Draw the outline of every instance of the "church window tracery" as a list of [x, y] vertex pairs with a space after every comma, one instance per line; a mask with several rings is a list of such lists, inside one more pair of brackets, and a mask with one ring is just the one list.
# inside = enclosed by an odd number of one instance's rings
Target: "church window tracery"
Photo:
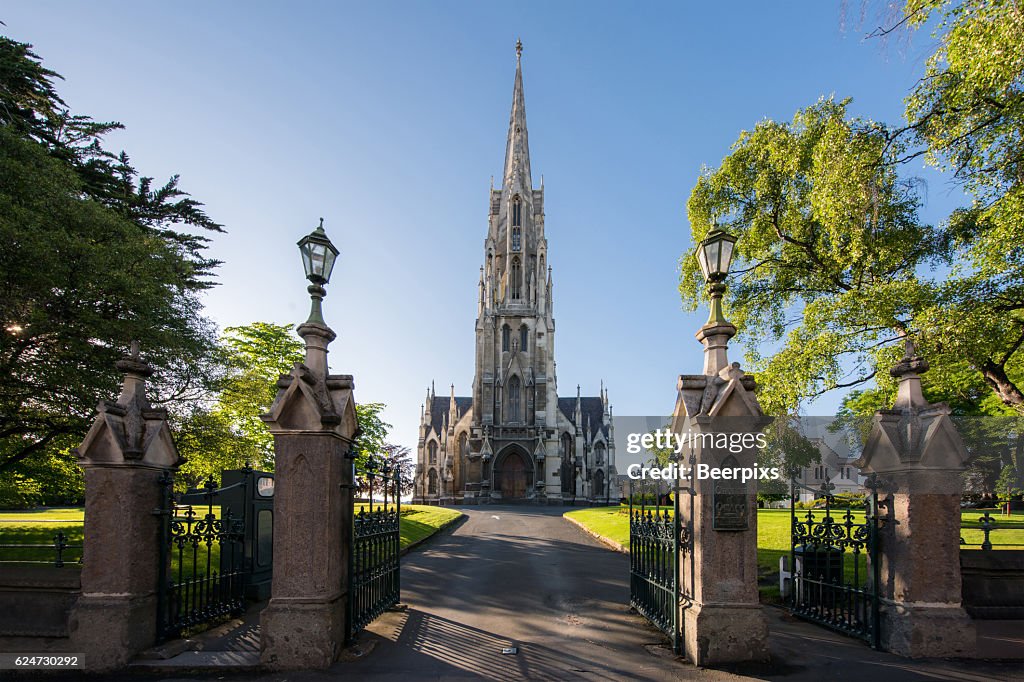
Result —
[[510, 280], [511, 298], [518, 301], [521, 297], [521, 288], [522, 270], [521, 263], [518, 257], [513, 259], [510, 272]]
[[521, 418], [520, 391], [520, 381], [517, 376], [513, 376], [508, 383], [508, 399], [507, 403], [508, 411], [508, 422], [519, 422]]
[[510, 328], [507, 324], [502, 326], [502, 351], [507, 353], [510, 349]]
[[429, 464], [433, 465], [437, 465], [437, 444], [435, 441], [431, 441], [428, 445], [428, 458]]

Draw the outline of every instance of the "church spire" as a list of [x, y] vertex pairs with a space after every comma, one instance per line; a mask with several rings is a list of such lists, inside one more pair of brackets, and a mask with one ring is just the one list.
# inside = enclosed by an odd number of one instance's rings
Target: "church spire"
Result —
[[515, 76], [513, 98], [507, 142], [503, 184], [502, 189], [509, 190], [531, 191], [532, 187], [527, 129], [521, 65], [522, 45], [521, 41], [517, 40], [516, 47], [517, 62]]

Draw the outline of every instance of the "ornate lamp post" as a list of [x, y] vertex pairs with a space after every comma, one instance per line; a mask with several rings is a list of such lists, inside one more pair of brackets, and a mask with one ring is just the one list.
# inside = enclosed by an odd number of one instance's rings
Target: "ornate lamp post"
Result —
[[725, 319], [722, 307], [722, 298], [726, 289], [725, 280], [728, 274], [737, 238], [715, 227], [698, 246], [696, 256], [707, 286], [711, 302], [709, 319], [696, 335], [697, 339], [705, 346], [705, 356], [704, 375], [715, 375], [728, 366], [727, 353], [728, 340], [736, 334], [736, 328]]
[[325, 286], [329, 281], [339, 252], [327, 236], [323, 227], [323, 217], [317, 228], [298, 242], [306, 277], [311, 283], [307, 289], [311, 298], [311, 310], [308, 319], [295, 330], [306, 342], [306, 366], [326, 377], [327, 371], [327, 345], [336, 338], [335, 332], [328, 327], [323, 317], [322, 301], [326, 294]]
[[726, 288], [724, 281], [728, 274], [737, 237], [715, 228], [708, 235], [698, 246], [696, 257], [708, 287], [708, 293], [711, 298], [711, 312], [708, 323], [726, 323], [722, 309], [721, 300]]
[[295, 330], [305, 343], [305, 361], [277, 380], [278, 393], [267, 414], [261, 415], [274, 439], [276, 466], [274, 514], [277, 519], [300, 521], [275, 524], [273, 536], [273, 570], [271, 599], [261, 614], [261, 665], [273, 670], [327, 668], [338, 659], [347, 636], [355, 629], [353, 592], [348, 591], [354, 540], [354, 500], [355, 488], [353, 443], [358, 429], [352, 375], [328, 373], [327, 348], [336, 335], [323, 320], [322, 303], [339, 251], [325, 234], [322, 218], [319, 227], [298, 242], [312, 303], [308, 319]]

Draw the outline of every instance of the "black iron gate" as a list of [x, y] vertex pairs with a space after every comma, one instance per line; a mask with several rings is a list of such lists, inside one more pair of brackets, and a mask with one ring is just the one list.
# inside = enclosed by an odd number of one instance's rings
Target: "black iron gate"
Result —
[[237, 487], [240, 483], [220, 488], [212, 476], [203, 487], [176, 496], [173, 490], [173, 477], [166, 472], [159, 480], [164, 492], [162, 509], [158, 511], [162, 519], [159, 547], [160, 555], [160, 575], [157, 593], [158, 603], [157, 637], [159, 641], [181, 637], [226, 618], [240, 615], [245, 609], [244, 591], [245, 587], [244, 554], [245, 524], [242, 518], [235, 517], [229, 509], [222, 508], [224, 492]]
[[679, 570], [681, 529], [679, 510], [679, 488], [670, 491], [648, 481], [635, 481], [631, 479], [629, 489], [630, 605], [672, 639], [674, 651], [679, 654], [682, 640], [679, 616], [680, 594]]
[[[874, 648], [879, 647], [879, 564], [877, 558], [879, 523], [877, 486], [873, 477], [866, 482], [868, 493], [862, 505], [850, 505], [842, 509], [835, 508], [834, 486], [827, 477], [821, 488], [812, 488], [791, 479], [791, 544], [789, 566], [791, 573], [788, 602], [789, 608], [795, 615], [849, 635], [865, 639]], [[796, 508], [800, 490], [813, 492], [817, 501], [805, 510]]]
[[349, 589], [346, 639], [351, 640], [357, 633], [400, 600], [400, 554], [401, 478], [399, 469], [383, 466], [378, 470], [370, 463], [364, 471], [355, 470], [357, 487], [365, 488], [368, 494], [368, 503], [354, 502], [353, 534], [351, 550], [349, 554]]

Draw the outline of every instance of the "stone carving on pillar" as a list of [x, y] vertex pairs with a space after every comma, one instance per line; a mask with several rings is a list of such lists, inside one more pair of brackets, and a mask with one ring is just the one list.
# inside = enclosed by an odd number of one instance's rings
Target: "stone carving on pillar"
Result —
[[[693, 555], [680, 557], [680, 579], [685, 592], [680, 615], [685, 656], [699, 666], [748, 661], [762, 661], [768, 658], [767, 625], [759, 603], [757, 580], [757, 538], [756, 487], [753, 482], [728, 481], [728, 491], [711, 480], [697, 480], [695, 476], [690, 482], [694, 498], [692, 516], [689, 505], [681, 500], [680, 511], [687, 546], [680, 549]], [[672, 431], [681, 434], [757, 433], [772, 421], [764, 416], [756, 398], [754, 378], [743, 373], [738, 363], [729, 364], [727, 354], [728, 342], [737, 329], [722, 317], [720, 299], [724, 284], [712, 283], [712, 317], [695, 335], [704, 347], [704, 374], [679, 376], [677, 400], [672, 420]], [[751, 467], [757, 459], [756, 447], [735, 454], [727, 449], [704, 448], [699, 441], [691, 453], [680, 454], [680, 459], [716, 467]]]
[[353, 462], [348, 456], [357, 428], [352, 375], [328, 375], [327, 346], [336, 336], [330, 328], [313, 318], [296, 329], [306, 344], [305, 363], [296, 363], [290, 373], [279, 376], [278, 393], [268, 413], [261, 416], [274, 437], [276, 462], [273, 573], [271, 599], [261, 616], [261, 661], [270, 669], [327, 668], [339, 658], [345, 639], [345, 613], [348, 585], [348, 553], [351, 549], [352, 525]]
[[168, 472], [173, 472], [182, 463], [168, 426], [166, 410], [152, 407], [146, 397], [146, 380], [154, 371], [140, 358], [138, 344], [133, 341], [131, 354], [115, 364], [124, 375], [122, 390], [116, 402], [99, 401], [96, 418], [81, 445], [74, 451], [85, 474], [85, 519], [81, 595], [70, 617], [70, 633], [76, 650], [84, 652], [84, 666], [101, 672], [125, 666], [137, 653], [154, 645], [157, 634], [157, 589], [160, 573], [158, 541], [161, 518], [153, 512], [161, 507], [163, 490], [159, 480]]
[[883, 649], [907, 656], [971, 656], [975, 653], [975, 628], [962, 606], [960, 562], [960, 522], [961, 476], [969, 455], [952, 420], [948, 405], [930, 403], [923, 397], [920, 375], [928, 370], [928, 363], [917, 355], [913, 342], [907, 339], [904, 358], [889, 372], [899, 380], [898, 394], [892, 410], [878, 410], [861, 458], [855, 463], [866, 474], [876, 474], [879, 480], [880, 504], [888, 508], [888, 516], [880, 531], [880, 552], [881, 640]]

